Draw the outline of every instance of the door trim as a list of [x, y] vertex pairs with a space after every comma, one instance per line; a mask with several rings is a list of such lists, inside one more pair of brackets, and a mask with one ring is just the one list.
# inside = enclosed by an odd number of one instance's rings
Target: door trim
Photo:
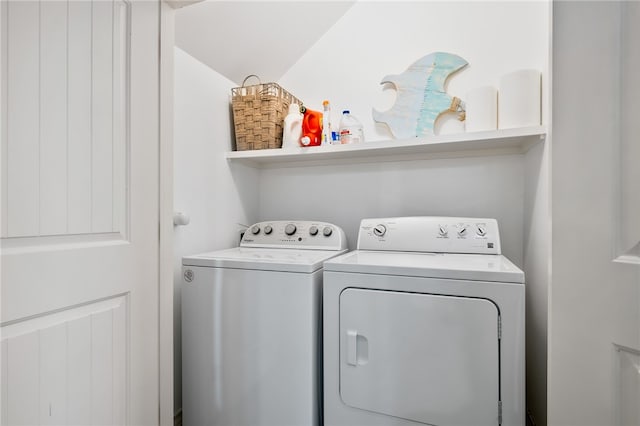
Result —
[[634, 142], [638, 139], [637, 131], [639, 127], [634, 123], [640, 104], [637, 100], [636, 94], [640, 91], [640, 87], [635, 81], [635, 67], [640, 61], [640, 56], [635, 52], [634, 36], [638, 31], [634, 31], [632, 22], [636, 16], [640, 15], [640, 9], [637, 5], [623, 3], [620, 7], [620, 59], [619, 64], [620, 76], [617, 95], [620, 99], [617, 108], [616, 114], [620, 124], [611, 138], [614, 151], [613, 162], [613, 206], [615, 210], [613, 228], [617, 231], [614, 240], [614, 262], [640, 265], [640, 221], [640, 198], [636, 195], [640, 187], [636, 178], [637, 174], [631, 173], [637, 160], [638, 148], [634, 148]]
[[174, 371], [173, 312], [174, 308], [173, 293], [174, 289], [173, 276], [173, 101], [173, 78], [175, 33], [175, 10], [165, 1], [160, 1], [160, 50], [159, 79], [160, 83], [159, 122], [159, 249], [158, 257], [159, 261], [159, 311], [159, 417], [161, 426], [174, 426]]

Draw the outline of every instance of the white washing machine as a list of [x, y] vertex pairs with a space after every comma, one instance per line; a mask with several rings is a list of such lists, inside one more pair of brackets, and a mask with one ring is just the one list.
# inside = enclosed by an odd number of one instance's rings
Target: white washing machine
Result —
[[325, 425], [357, 426], [422, 424], [444, 426], [525, 425], [525, 293], [523, 272], [501, 254], [498, 226], [496, 220], [441, 217], [362, 219], [356, 250], [325, 262], [323, 291], [324, 351], [324, 395]]
[[255, 224], [244, 234], [239, 247], [183, 258], [182, 333], [183, 423], [187, 426], [202, 426], [321, 425], [322, 345], [321, 299], [323, 262], [346, 251], [346, 239], [343, 230], [329, 222], [273, 221]]

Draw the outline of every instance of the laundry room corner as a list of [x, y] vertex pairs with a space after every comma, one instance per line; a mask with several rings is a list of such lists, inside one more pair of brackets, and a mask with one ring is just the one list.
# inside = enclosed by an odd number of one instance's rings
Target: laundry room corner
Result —
[[[496, 218], [500, 227], [503, 253], [525, 272], [527, 305], [527, 403], [538, 426], [546, 423], [546, 360], [549, 227], [547, 167], [550, 138], [543, 126], [550, 122], [550, 2], [328, 2], [333, 9], [319, 28], [300, 29], [296, 43], [284, 37], [275, 46], [269, 32], [259, 35], [263, 22], [252, 22], [247, 3], [209, 2], [186, 8], [182, 23], [197, 22], [197, 11], [217, 11], [218, 30], [208, 25], [201, 35], [226, 28], [234, 43], [233, 53], [219, 51], [230, 40], [213, 39], [210, 51], [197, 53], [204, 45], [183, 38], [176, 50], [176, 86], [182, 85], [182, 100], [176, 111], [176, 167], [181, 164], [183, 177], [176, 176], [176, 209], [187, 204], [186, 198], [197, 200], [193, 205], [205, 210], [208, 223], [196, 225], [195, 211], [190, 211], [191, 225], [176, 228], [176, 292], [182, 279], [178, 271], [178, 256], [233, 246], [238, 222], [250, 223], [284, 219], [331, 222], [345, 230], [349, 248], [356, 248], [360, 219], [373, 217], [444, 216]], [[274, 81], [304, 101], [305, 107], [321, 110], [324, 99], [330, 99], [335, 112], [350, 109], [362, 122], [366, 141], [393, 140], [388, 128], [372, 119], [372, 109], [388, 110], [396, 100], [393, 89], [379, 83], [385, 75], [402, 73], [416, 58], [437, 50], [459, 54], [471, 64], [448, 81], [447, 92], [462, 96], [477, 86], [497, 85], [501, 76], [516, 69], [535, 69], [542, 74], [542, 136], [529, 137], [530, 143], [517, 148], [427, 155], [346, 159], [301, 163], [256, 163], [235, 161], [229, 99], [230, 88], [240, 86], [245, 75], [259, 74], [263, 82]], [[442, 115], [435, 130], [439, 135], [453, 135], [465, 128], [455, 117]], [[253, 12], [269, 17], [284, 8], [299, 6], [283, 2], [271, 2], [272, 12], [263, 2]], [[232, 21], [241, 15], [248, 20], [242, 35], [232, 28]], [[252, 50], [271, 41], [274, 61], [263, 58], [264, 51]], [[215, 103], [215, 113], [203, 114], [207, 103]], [[308, 11], [318, 12], [310, 1]], [[185, 127], [193, 119], [195, 128]], [[176, 390], [176, 410], [180, 406]], [[192, 38], [198, 29], [190, 28]]]
[[51, 424], [197, 426], [640, 426], [640, 0], [0, 0], [0, 426]]

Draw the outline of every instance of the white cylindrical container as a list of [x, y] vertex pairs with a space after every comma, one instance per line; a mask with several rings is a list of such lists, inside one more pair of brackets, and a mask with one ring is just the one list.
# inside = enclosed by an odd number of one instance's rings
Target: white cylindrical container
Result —
[[498, 96], [498, 128], [503, 129], [532, 126], [537, 126], [541, 124], [541, 73], [536, 70], [518, 70], [503, 76], [500, 80]]
[[289, 114], [285, 117], [283, 125], [283, 137], [282, 148], [285, 149], [292, 148], [300, 146], [299, 142], [302, 135], [302, 125], [303, 115], [300, 111], [300, 105], [294, 103], [289, 106]]
[[498, 114], [498, 105], [497, 90], [491, 86], [483, 86], [469, 91], [466, 96], [465, 101], [465, 109], [466, 113], [465, 124], [465, 130], [469, 132], [494, 130], [497, 128]]

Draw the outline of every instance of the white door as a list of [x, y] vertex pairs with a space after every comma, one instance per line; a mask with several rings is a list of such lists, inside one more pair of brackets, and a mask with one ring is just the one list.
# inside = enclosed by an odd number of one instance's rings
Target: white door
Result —
[[[551, 283], [549, 298], [548, 421], [549, 425], [640, 425], [640, 119], [640, 48], [640, 2], [562, 2], [554, 2], [553, 50], [552, 205], [553, 233]], [[539, 425], [547, 419], [536, 419]]]
[[2, 270], [1, 354], [2, 364], [2, 425], [72, 424], [81, 425], [158, 424], [158, 146], [159, 2], [147, 1], [104, 0], [34, 1], [15, 0], [1, 2], [2, 94]]
[[498, 323], [499, 314], [496, 305], [486, 299], [349, 288], [340, 294], [340, 395], [345, 404], [361, 409], [432, 425], [495, 425], [499, 424], [500, 374]]

